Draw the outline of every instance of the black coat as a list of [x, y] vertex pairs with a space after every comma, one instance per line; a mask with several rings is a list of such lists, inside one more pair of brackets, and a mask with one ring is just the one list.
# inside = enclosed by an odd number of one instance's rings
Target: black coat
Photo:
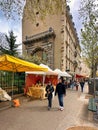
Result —
[[58, 83], [56, 87], [55, 96], [58, 92], [58, 96], [59, 95], [63, 94], [66, 95], [66, 86], [62, 83]]
[[80, 84], [81, 87], [84, 87], [85, 82], [81, 81]]
[[52, 94], [54, 91], [54, 89], [52, 85], [47, 85], [46, 88], [47, 96], [52, 96]]

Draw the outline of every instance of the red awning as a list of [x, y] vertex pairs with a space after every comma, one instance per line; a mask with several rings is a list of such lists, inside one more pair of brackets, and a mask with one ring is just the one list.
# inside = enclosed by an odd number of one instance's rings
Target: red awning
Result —
[[85, 78], [87, 76], [76, 74], [76, 78]]

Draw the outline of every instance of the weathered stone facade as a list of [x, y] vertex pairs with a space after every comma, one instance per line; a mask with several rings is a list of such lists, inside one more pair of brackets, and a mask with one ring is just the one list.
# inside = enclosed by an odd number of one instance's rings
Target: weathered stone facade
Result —
[[30, 55], [37, 55], [43, 59], [47, 64], [53, 68], [54, 68], [53, 64], [54, 66], [54, 44], [55, 34], [53, 30], [52, 29], [38, 34], [36, 35], [34, 35], [30, 37], [26, 37], [26, 41], [23, 42], [23, 43], [25, 46], [25, 50], [27, 50], [27, 54]]
[[64, 71], [77, 72], [79, 73], [79, 69], [80, 61], [79, 63], [81, 50], [79, 43], [79, 41], [77, 35], [75, 27], [74, 29], [74, 24], [72, 20], [72, 16], [70, 14], [70, 10], [68, 6], [67, 7], [63, 12], [59, 12], [58, 14], [50, 15], [46, 16], [46, 17], [43, 22], [38, 16], [39, 14], [40, 16], [40, 11], [36, 16], [37, 22], [35, 23], [33, 23], [29, 20], [24, 17], [23, 18], [22, 26], [23, 34], [22, 38], [23, 40], [23, 52], [27, 51], [29, 53], [27, 54], [33, 55], [36, 53], [40, 56], [42, 56], [40, 52], [39, 54], [38, 51], [41, 52], [39, 51], [45, 52], [46, 56], [47, 64], [53, 69], [59, 68], [60, 69]]

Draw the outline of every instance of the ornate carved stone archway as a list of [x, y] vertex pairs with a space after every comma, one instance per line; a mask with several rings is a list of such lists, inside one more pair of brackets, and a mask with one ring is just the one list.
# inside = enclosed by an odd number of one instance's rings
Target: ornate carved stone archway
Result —
[[34, 55], [32, 56], [36, 55], [46, 62], [47, 64], [48, 59], [48, 55], [46, 50], [41, 47], [37, 47], [32, 51], [31, 55]]
[[24, 51], [27, 50], [28, 54], [31, 55], [36, 55], [36, 54], [45, 59], [46, 60], [48, 65], [53, 69], [54, 69], [54, 43], [56, 35], [55, 34], [54, 30], [48, 29], [50, 30], [37, 34], [32, 36], [26, 37], [26, 39], [23, 43], [25, 47]]

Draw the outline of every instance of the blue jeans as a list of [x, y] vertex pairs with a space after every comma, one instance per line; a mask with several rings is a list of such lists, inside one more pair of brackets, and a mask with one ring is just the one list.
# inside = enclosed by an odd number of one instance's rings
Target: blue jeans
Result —
[[83, 92], [83, 90], [84, 86], [81, 86], [81, 92]]
[[61, 94], [57, 96], [59, 97], [58, 98], [60, 107], [64, 107], [63, 100], [63, 96], [65, 95]]

